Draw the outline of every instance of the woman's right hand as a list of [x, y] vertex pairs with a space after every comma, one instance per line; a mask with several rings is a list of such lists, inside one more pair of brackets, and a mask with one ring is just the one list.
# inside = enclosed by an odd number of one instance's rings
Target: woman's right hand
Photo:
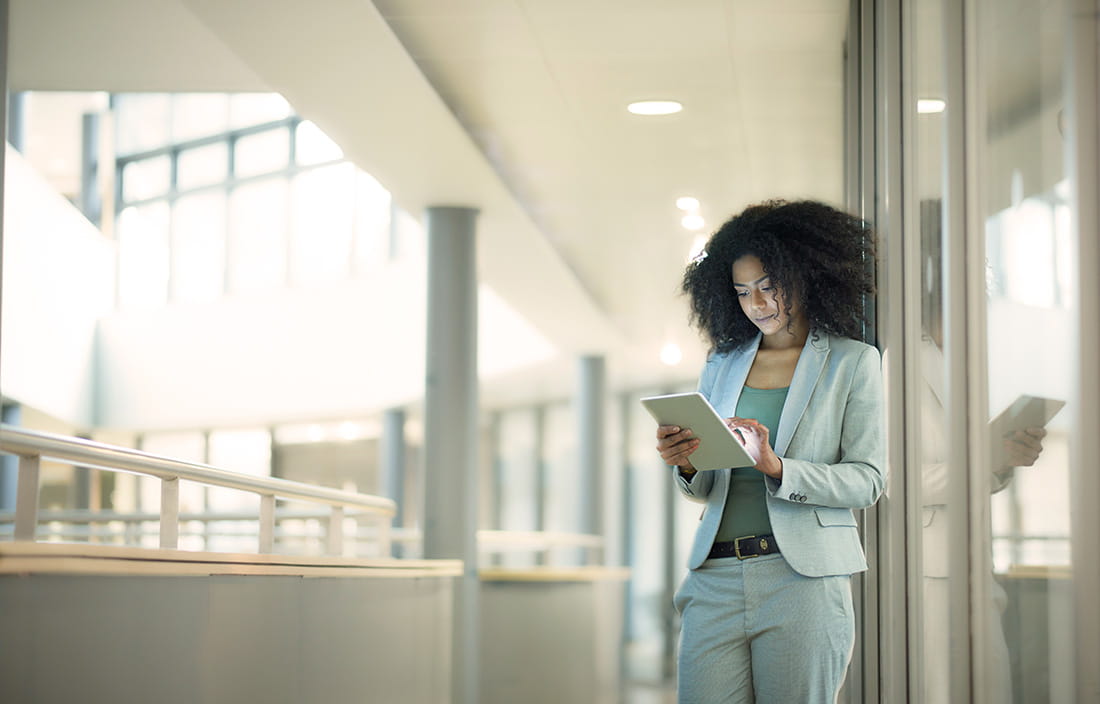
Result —
[[662, 459], [668, 464], [686, 470], [694, 470], [689, 457], [699, 445], [699, 439], [695, 437], [690, 429], [682, 428], [676, 426], [664, 425], [657, 428], [657, 449]]

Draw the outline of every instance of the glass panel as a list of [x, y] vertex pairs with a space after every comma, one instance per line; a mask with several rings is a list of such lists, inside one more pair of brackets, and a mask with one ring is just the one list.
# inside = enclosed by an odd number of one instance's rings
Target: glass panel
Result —
[[[631, 570], [629, 589], [625, 659], [628, 676], [632, 679], [651, 682], [661, 682], [664, 671], [667, 614], [672, 607], [670, 595], [666, 592], [665, 571], [666, 497], [668, 492], [675, 491], [668, 469], [654, 449], [656, 443], [655, 424], [637, 400], [643, 394], [639, 394], [628, 401], [628, 432], [629, 444], [625, 460], [627, 494], [624, 500], [627, 520], [627, 541], [624, 562]], [[690, 545], [690, 533], [683, 541]], [[685, 558], [679, 566], [687, 566]]]
[[[990, 544], [985, 546], [995, 578], [988, 600], [992, 625], [987, 669], [995, 701], [1070, 702], [1074, 677], [1071, 583], [1068, 431], [1077, 409], [1056, 406], [1068, 399], [1075, 384], [1073, 354], [1078, 347], [1072, 322], [1076, 306], [1066, 254], [1072, 242], [1063, 201], [1065, 173], [1060, 127], [1063, 104], [1064, 9], [1061, 2], [1032, 3], [979, 0], [978, 11], [980, 103], [989, 111], [982, 121], [980, 175], [986, 257], [988, 402], [991, 419], [987, 465], [981, 475], [988, 483], [991, 518]], [[1018, 403], [1029, 396], [1053, 400], [1028, 419], [1031, 410], [1014, 413]]]
[[913, 8], [915, 102], [909, 106], [910, 122], [916, 132], [914, 153], [915, 189], [919, 203], [921, 324], [918, 361], [920, 373], [919, 402], [919, 433], [916, 437], [920, 463], [919, 481], [909, 484], [920, 496], [920, 559], [921, 588], [915, 641], [921, 660], [913, 665], [919, 674], [911, 688], [917, 692], [916, 702], [948, 703], [950, 688], [950, 586], [967, 575], [952, 574], [949, 559], [952, 515], [964, 510], [960, 496], [949, 491], [949, 473], [963, 470], [948, 466], [949, 432], [944, 404], [949, 401], [945, 390], [943, 260], [942, 206], [945, 190], [942, 174], [945, 139], [945, 102], [943, 0], [921, 0]]
[[[578, 533], [586, 532], [586, 517], [583, 513], [588, 499], [588, 484], [581, 475], [577, 455], [576, 413], [572, 406], [564, 404], [546, 406], [544, 420], [544, 461], [546, 470], [545, 489], [545, 530]], [[552, 551], [551, 560], [556, 564], [584, 564], [585, 551], [581, 549], [560, 549]]]
[[395, 214], [396, 218], [394, 225], [394, 240], [390, 256], [394, 259], [398, 258], [416, 261], [426, 256], [427, 248], [425, 230], [420, 220], [403, 209], [398, 209]]
[[[270, 476], [271, 456], [271, 434], [265, 430], [242, 429], [230, 431], [213, 431], [209, 437], [209, 461], [213, 466], [234, 472], [256, 476]], [[228, 520], [209, 523], [209, 551], [254, 552], [257, 545], [257, 521], [251, 518], [247, 520]], [[212, 512], [240, 512], [255, 516], [259, 516], [260, 498], [254, 493], [214, 487], [208, 493], [208, 510]]]
[[389, 257], [390, 244], [391, 200], [389, 192], [369, 174], [361, 170], [356, 171], [354, 236], [355, 240], [354, 264], [356, 272], [363, 272], [386, 263]]
[[229, 245], [228, 258], [230, 290], [236, 293], [278, 288], [286, 284], [287, 248], [286, 244], [288, 212], [287, 206], [288, 186], [284, 179], [267, 179], [238, 187], [231, 193], [229, 211]]
[[131, 162], [124, 165], [122, 173], [122, 197], [124, 202], [133, 202], [149, 199], [167, 194], [171, 185], [171, 161], [169, 155], [163, 155], [152, 158]]
[[296, 127], [296, 139], [295, 146], [297, 163], [301, 165], [309, 165], [341, 160], [344, 156], [340, 147], [334, 142], [311, 121], [303, 121]]
[[[500, 417], [498, 457], [500, 476], [497, 489], [500, 493], [500, 530], [528, 531], [537, 530], [538, 512], [536, 437], [538, 416], [533, 410], [503, 412]], [[536, 565], [534, 553], [517, 551], [502, 553], [500, 564], [510, 567], [522, 567]]]
[[229, 106], [229, 99], [226, 94], [212, 93], [173, 94], [172, 133], [173, 142], [178, 143], [225, 132], [228, 128]]
[[177, 201], [173, 210], [173, 252], [172, 297], [176, 302], [213, 302], [222, 295], [225, 273], [226, 196], [222, 191], [185, 196]]
[[301, 173], [292, 182], [291, 278], [294, 283], [310, 283], [328, 281], [345, 276], [350, 268], [354, 206], [354, 168], [349, 162], [333, 166], [323, 167]]
[[131, 154], [163, 147], [170, 143], [171, 96], [167, 94], [119, 94], [115, 96], [116, 112], [116, 148], [119, 155]]
[[285, 169], [289, 166], [289, 133], [287, 129], [280, 128], [242, 136], [235, 143], [235, 177], [242, 178]]
[[243, 93], [230, 95], [230, 128], [235, 129], [257, 125], [282, 119], [291, 116], [290, 106], [283, 97], [275, 93]]
[[184, 191], [204, 186], [222, 183], [228, 179], [228, 145], [225, 141], [184, 150], [179, 153], [177, 164], [177, 190]]
[[154, 308], [164, 305], [168, 298], [169, 264], [169, 209], [166, 202], [156, 202], [151, 204], [126, 208], [119, 216], [117, 226], [119, 249], [119, 303], [121, 308]]

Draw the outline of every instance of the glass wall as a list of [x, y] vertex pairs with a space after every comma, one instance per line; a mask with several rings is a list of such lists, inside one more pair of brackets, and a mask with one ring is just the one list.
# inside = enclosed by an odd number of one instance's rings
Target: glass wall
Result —
[[1077, 380], [1073, 362], [1078, 346], [1073, 321], [1076, 305], [1071, 265], [1067, 174], [1063, 160], [1065, 8], [1061, 2], [1032, 3], [983, 0], [977, 3], [978, 143], [980, 154], [976, 200], [984, 235], [984, 271], [985, 297], [984, 367], [990, 419], [984, 465], [976, 468], [988, 490], [990, 530], [983, 551], [994, 577], [988, 588], [990, 641], [985, 651], [987, 683], [997, 702], [1073, 701], [1073, 634], [1069, 518], [1069, 433], [1077, 409], [1066, 403]]
[[1065, 154], [1066, 8], [1063, 3], [921, 0], [908, 13], [913, 90], [908, 107], [912, 226], [919, 234], [919, 258], [906, 269], [919, 284], [920, 339], [908, 343], [915, 365], [917, 421], [905, 431], [919, 461], [919, 480], [907, 483], [917, 493], [918, 553], [909, 557], [920, 586], [911, 611], [917, 651], [910, 656], [910, 695], [921, 702], [1074, 702], [1070, 443], [1077, 412], [1071, 401], [1077, 380], [1075, 249]]
[[[500, 413], [494, 453], [497, 475], [495, 479], [498, 524], [494, 527], [501, 530], [524, 531], [538, 530], [540, 521], [540, 463], [541, 412], [536, 409], [522, 409]], [[529, 553], [509, 553], [500, 557], [501, 563], [511, 568], [535, 565], [535, 556]]]

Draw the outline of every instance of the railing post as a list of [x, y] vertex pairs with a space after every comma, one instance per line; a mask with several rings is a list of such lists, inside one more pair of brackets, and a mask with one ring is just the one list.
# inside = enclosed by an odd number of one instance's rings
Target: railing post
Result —
[[160, 547], [170, 549], [178, 548], [179, 528], [179, 477], [161, 479], [160, 537]]
[[342, 506], [334, 506], [331, 514], [329, 518], [328, 533], [328, 546], [327, 550], [330, 555], [339, 556], [343, 555], [343, 544], [344, 546], [343, 532], [344, 510]]
[[37, 527], [40, 462], [40, 456], [20, 456], [18, 468], [18, 483], [16, 499], [16, 515], [14, 531], [14, 538], [18, 541], [34, 541]]
[[259, 540], [258, 552], [262, 554], [268, 554], [273, 552], [274, 540], [275, 518], [275, 496], [271, 494], [260, 494]]

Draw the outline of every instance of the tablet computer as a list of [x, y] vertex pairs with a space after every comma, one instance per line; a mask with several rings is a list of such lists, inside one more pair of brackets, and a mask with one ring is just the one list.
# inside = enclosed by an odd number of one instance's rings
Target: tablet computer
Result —
[[691, 463], [697, 470], [712, 470], [726, 468], [753, 467], [756, 463], [737, 437], [705, 397], [699, 391], [642, 398], [641, 403], [660, 425], [670, 425], [691, 429], [694, 435], [700, 439], [700, 444], [690, 456]]
[[991, 421], [991, 436], [996, 437], [1004, 437], [1016, 431], [1034, 427], [1043, 428], [1064, 406], [1066, 401], [1027, 395], [1021, 395]]

